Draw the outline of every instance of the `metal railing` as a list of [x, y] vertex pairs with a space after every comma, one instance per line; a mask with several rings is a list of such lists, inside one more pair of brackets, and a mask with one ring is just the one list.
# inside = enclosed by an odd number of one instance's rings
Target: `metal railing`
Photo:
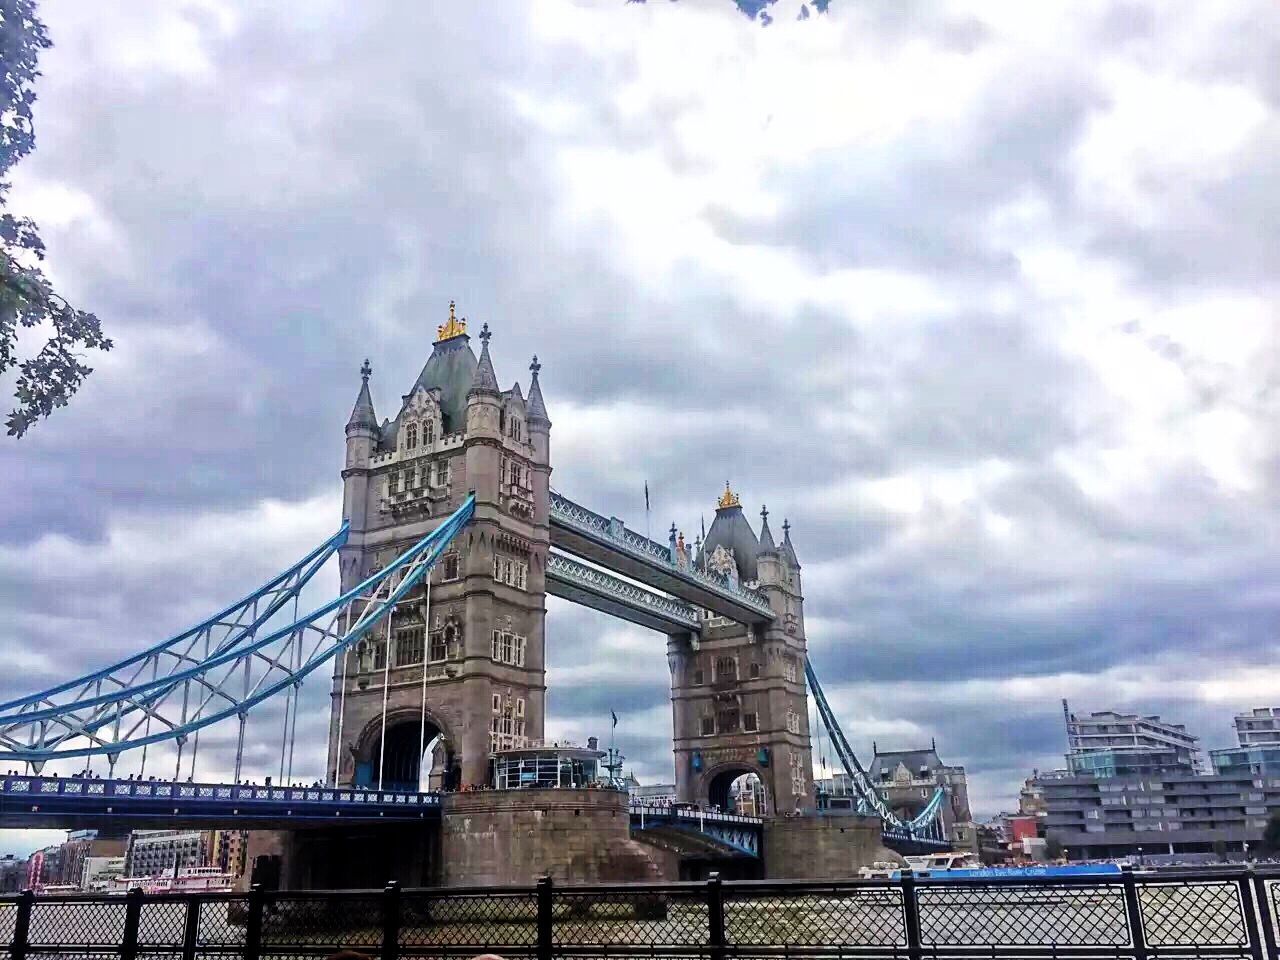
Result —
[[1180, 957], [1276, 959], [1275, 912], [1280, 873], [1136, 875], [1128, 871], [1118, 876], [1039, 879], [944, 879], [906, 874], [900, 881], [780, 882], [720, 882], [561, 887], [544, 878], [534, 887], [402, 890], [394, 883], [379, 891], [218, 894], [36, 897], [30, 893], [0, 899], [0, 936], [13, 960], [58, 956], [139, 958], [318, 958], [340, 949], [353, 949], [386, 960], [402, 957], [464, 957], [486, 952], [542, 960], [564, 957], [703, 957], [709, 960], [774, 957], [884, 958], [1133, 958], [1143, 960]]

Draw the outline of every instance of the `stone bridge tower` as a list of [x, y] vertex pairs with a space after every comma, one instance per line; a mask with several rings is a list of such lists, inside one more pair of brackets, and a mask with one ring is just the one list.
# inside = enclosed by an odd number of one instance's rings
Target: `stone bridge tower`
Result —
[[757, 773], [764, 786], [767, 815], [812, 810], [814, 801], [805, 675], [806, 650], [800, 568], [785, 520], [783, 542], [777, 545], [769, 527], [767, 510], [761, 509], [762, 524], [758, 538], [744, 515], [739, 497], [726, 485], [711, 526], [695, 560], [701, 568], [763, 592], [777, 616], [771, 624], [755, 628], [704, 613], [701, 637], [696, 645], [687, 634], [668, 637], [677, 793], [679, 800], [708, 802], [729, 809], [729, 787], [742, 774]]
[[[433, 569], [429, 601], [423, 585], [399, 604], [391, 619], [335, 663], [327, 772], [331, 783], [411, 789], [486, 782], [490, 751], [542, 738], [544, 719], [544, 568], [548, 551], [549, 431], [535, 357], [527, 400], [518, 383], [502, 391], [490, 356], [488, 324], [483, 327], [479, 359], [451, 302], [448, 321], [438, 329], [429, 359], [401, 401], [395, 420], [376, 421], [369, 385], [371, 371], [366, 360], [359, 394], [346, 429], [343, 517], [351, 522], [349, 540], [340, 553], [342, 590], [348, 590], [436, 527], [474, 490], [476, 515]], [[424, 776], [420, 749], [423, 715], [430, 776]], [[424, 671], [426, 678], [426, 710], [422, 709]]]

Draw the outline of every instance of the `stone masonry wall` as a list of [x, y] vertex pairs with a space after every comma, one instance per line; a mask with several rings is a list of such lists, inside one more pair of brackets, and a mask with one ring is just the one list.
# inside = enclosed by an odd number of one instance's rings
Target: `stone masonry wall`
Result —
[[877, 817], [810, 817], [776, 818], [765, 823], [764, 842], [766, 876], [771, 879], [835, 879], [856, 877], [858, 868], [877, 862], [903, 863], [902, 858], [882, 845], [880, 821]]

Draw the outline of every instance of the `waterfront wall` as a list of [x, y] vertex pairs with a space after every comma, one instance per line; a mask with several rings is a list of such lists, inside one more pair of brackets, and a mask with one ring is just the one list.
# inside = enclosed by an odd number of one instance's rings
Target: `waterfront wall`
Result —
[[777, 818], [766, 822], [764, 828], [764, 858], [766, 874], [769, 879], [835, 879], [856, 877], [859, 868], [876, 862], [905, 863], [900, 856], [882, 845], [881, 823], [877, 817], [844, 816], [834, 817], [813, 816], [807, 817]]

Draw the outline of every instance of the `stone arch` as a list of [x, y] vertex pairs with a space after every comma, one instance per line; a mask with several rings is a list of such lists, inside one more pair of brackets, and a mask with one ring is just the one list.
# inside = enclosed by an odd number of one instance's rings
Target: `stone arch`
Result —
[[[422, 712], [412, 707], [388, 709], [386, 717], [386, 755], [381, 757], [383, 728], [381, 716], [374, 716], [362, 729], [352, 745], [355, 764], [354, 786], [377, 786], [380, 758], [383, 762], [382, 773], [383, 788], [390, 790], [418, 790], [422, 756], [417, 755], [421, 736], [420, 723]], [[434, 761], [443, 759], [446, 767], [438, 787], [448, 788], [452, 786], [451, 768], [456, 765], [454, 739], [448, 724], [428, 707], [426, 711], [426, 747]], [[433, 765], [432, 776], [435, 780], [436, 771]]]
[[718, 807], [723, 811], [731, 811], [730, 790], [733, 783], [743, 775], [754, 774], [759, 778], [763, 789], [766, 815], [772, 815], [776, 810], [774, 797], [771, 791], [771, 784], [766, 770], [754, 761], [734, 760], [718, 764], [704, 771], [700, 780], [699, 799], [705, 804]]

